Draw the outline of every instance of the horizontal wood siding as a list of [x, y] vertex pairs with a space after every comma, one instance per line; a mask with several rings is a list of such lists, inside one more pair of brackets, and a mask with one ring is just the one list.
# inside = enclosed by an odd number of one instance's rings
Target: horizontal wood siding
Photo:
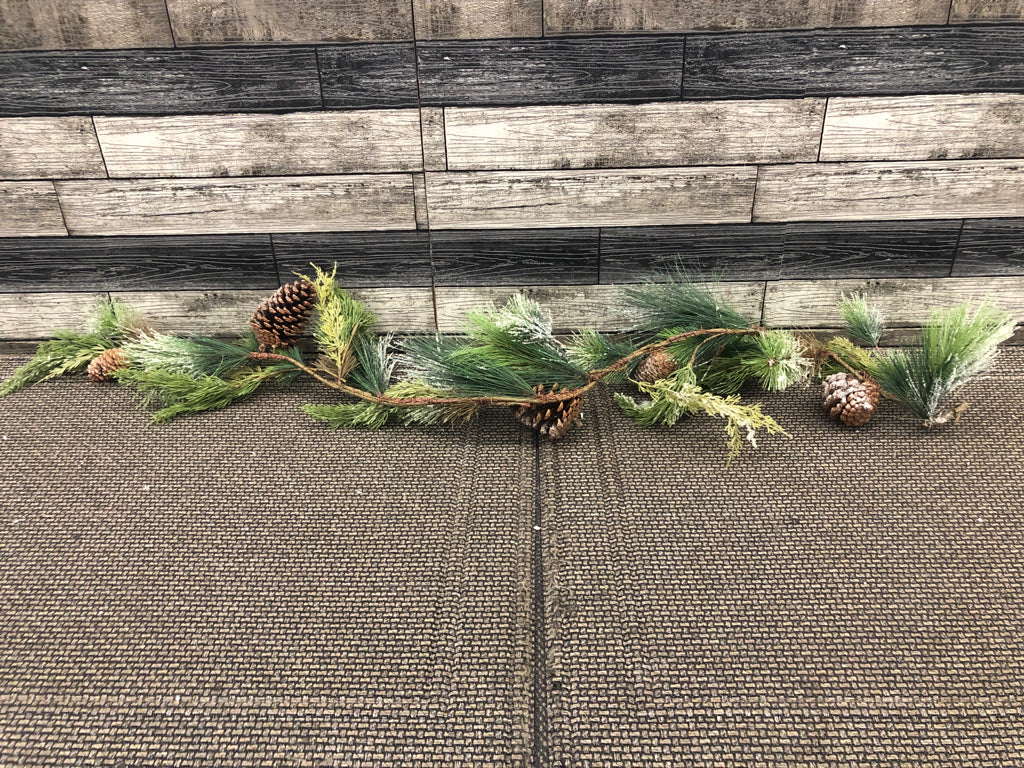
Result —
[[365, 175], [254, 179], [193, 179], [185, 180], [58, 182], [58, 191], [71, 235], [226, 233], [318, 231], [382, 229], [411, 229], [415, 227], [411, 174]]
[[763, 167], [759, 176], [753, 221], [802, 221], [877, 219], [882, 220], [928, 218], [1021, 216], [1024, 212], [1024, 160], [902, 163], [824, 163]]
[[10, 0], [4, 0], [0, 5], [0, 50], [37, 49], [97, 49], [163, 47], [173, 47], [174, 43], [163, 0]]
[[424, 40], [436, 39], [537, 37], [542, 35], [543, 0], [412, 0], [412, 5], [417, 39]]
[[960, 23], [976, 21], [1003, 22], [1019, 22], [1024, 21], [1024, 0], [952, 0], [950, 16], [950, 23]]
[[58, 199], [52, 182], [0, 182], [0, 238], [26, 236], [67, 235]]
[[955, 277], [1017, 275], [1024, 275], [1024, 218], [1010, 219], [968, 220], [964, 224], [952, 273]]
[[432, 280], [429, 236], [427, 232], [408, 231], [388, 232], [334, 232], [291, 234], [276, 234], [272, 236], [280, 278], [285, 282], [292, 280], [295, 273], [310, 274], [313, 264], [329, 271], [337, 264], [337, 284], [347, 287], [430, 287]]
[[427, 173], [427, 188], [431, 211], [431, 227], [438, 229], [510, 228], [619, 225], [645, 225], [748, 221], [756, 173], [753, 167], [725, 167], [658, 170], [553, 172], [549, 171], [527, 171], [511, 174], [497, 172]]
[[709, 102], [697, 104], [671, 103], [614, 106], [584, 105], [567, 111], [564, 107], [450, 108], [444, 112], [449, 170], [546, 169], [664, 166], [814, 161], [817, 157], [825, 104], [823, 99], [794, 100]]
[[599, 281], [598, 229], [560, 229], [554, 230], [439, 231], [431, 234], [431, 246], [436, 285], [443, 286], [489, 285], [493, 286], [563, 284], [595, 284]]
[[97, 302], [105, 298], [106, 293], [76, 293], [63, 291], [57, 292], [23, 293], [0, 293], [0, 338], [14, 340], [39, 340], [52, 338], [55, 330], [69, 330], [86, 331]]
[[110, 177], [187, 177], [357, 173], [366, 172], [413, 171], [423, 168], [418, 110], [366, 110], [362, 111], [296, 113], [276, 115], [243, 115], [143, 117], [96, 117], [96, 127]]
[[974, 159], [1024, 157], [1024, 94], [991, 94], [957, 95], [946, 94], [902, 97], [830, 98], [821, 143], [820, 161]]
[[104, 164], [90, 117], [78, 117], [50, 118], [0, 118], [0, 179], [29, 179], [106, 177]]
[[322, 106], [327, 109], [399, 108], [419, 107], [415, 53], [413, 44], [401, 43], [376, 44], [318, 47], [317, 56], [322, 94]]

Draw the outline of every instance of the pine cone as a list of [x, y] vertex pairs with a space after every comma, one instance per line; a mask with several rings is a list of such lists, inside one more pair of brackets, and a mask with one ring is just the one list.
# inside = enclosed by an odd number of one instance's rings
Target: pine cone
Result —
[[107, 349], [91, 361], [87, 368], [87, 373], [90, 380], [94, 382], [105, 382], [113, 380], [113, 372], [128, 367], [128, 361], [120, 349]]
[[316, 290], [313, 284], [305, 280], [298, 280], [283, 286], [255, 310], [249, 321], [262, 351], [294, 344], [302, 334], [316, 300]]
[[[511, 407], [516, 419], [554, 440], [562, 438], [580, 418], [583, 406], [583, 397], [579, 396], [563, 400], [537, 404], [529, 403]], [[534, 386], [537, 395], [559, 392], [559, 384], [554, 384], [549, 391], [542, 385]]]
[[656, 350], [646, 356], [636, 369], [636, 377], [638, 381], [651, 383], [667, 377], [677, 369], [677, 364], [674, 358], [664, 350]]
[[880, 389], [873, 381], [860, 379], [847, 373], [836, 373], [827, 377], [823, 384], [823, 409], [828, 413], [831, 420], [841, 420], [845, 425], [857, 427], [862, 426], [870, 420], [878, 405]]

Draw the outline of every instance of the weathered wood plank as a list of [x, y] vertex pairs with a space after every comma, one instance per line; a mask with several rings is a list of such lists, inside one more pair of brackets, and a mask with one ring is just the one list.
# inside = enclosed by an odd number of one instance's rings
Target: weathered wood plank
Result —
[[337, 282], [343, 288], [370, 287], [428, 287], [432, 284], [429, 236], [427, 232], [413, 231], [390, 232], [334, 232], [299, 234], [274, 234], [272, 238], [281, 280], [292, 280], [295, 273], [309, 274], [312, 263], [328, 271], [337, 265]]
[[[233, 336], [244, 330], [254, 309], [267, 298], [267, 292], [251, 291], [175, 291], [171, 292], [112, 292], [110, 297], [124, 301], [136, 308], [158, 331], [179, 334], [200, 334]], [[365, 302], [367, 306], [378, 318], [378, 331], [430, 331], [434, 329], [432, 294], [429, 288], [374, 289], [364, 288], [350, 291], [354, 299]]]
[[583, 105], [567, 111], [564, 107], [447, 108], [445, 121], [449, 170], [527, 169], [666, 166], [814, 161], [817, 157], [825, 104], [823, 99], [792, 100], [653, 103], [640, 105]]
[[277, 47], [246, 49], [102, 51], [73, 51], [58, 53], [0, 53], [0, 116], [107, 114], [149, 115], [235, 111], [260, 112], [319, 108], [321, 104], [315, 51], [310, 47]]
[[431, 223], [434, 229], [480, 229], [615, 226], [731, 222], [749, 222], [756, 171], [751, 165], [674, 169], [557, 172], [551, 171], [430, 173], [426, 174]]
[[1024, 218], [1011, 219], [965, 220], [952, 272], [953, 277], [990, 276], [1024, 276]]
[[435, 231], [430, 235], [436, 286], [472, 286], [597, 284], [599, 276], [597, 229], [564, 229], [560, 230]]
[[1024, 92], [1024, 27], [946, 27], [867, 30], [850, 29], [807, 32], [777, 32], [690, 36], [687, 40], [684, 98], [744, 98], [861, 95], [885, 95], [996, 91]]
[[949, 6], [947, 0], [886, 0], [868, 3], [853, 3], [840, 0], [821, 0], [809, 3], [804, 0], [742, 0], [731, 2], [716, 0], [695, 0], [684, 3], [672, 0], [546, 0], [545, 5], [545, 30], [547, 35], [610, 32], [664, 32], [791, 29], [825, 27], [870, 27], [945, 23]]
[[886, 315], [891, 326], [919, 326], [926, 322], [933, 310], [947, 308], [967, 300], [988, 299], [1005, 310], [1011, 312], [1018, 322], [1024, 321], [1024, 277], [999, 277], [995, 278], [959, 278], [904, 280], [834, 280], [769, 282], [765, 298], [764, 323], [776, 327], [817, 328], [840, 328], [843, 323], [838, 308], [844, 294], [863, 293], [871, 303], [878, 304]]
[[542, 37], [542, 0], [458, 0], [454, 3], [443, 0], [413, 0], [416, 36], [420, 40], [435, 39], [537, 37]]
[[290, 2], [283, 0], [167, 0], [167, 8], [177, 45], [268, 42], [338, 42], [413, 39], [412, 10], [409, 3], [398, 0], [376, 0], [372, 2], [357, 0], [318, 0], [314, 2]]
[[24, 236], [67, 235], [57, 195], [52, 182], [0, 182], [0, 238]]
[[319, 46], [317, 50], [323, 97], [323, 107], [327, 109], [391, 108], [419, 107], [414, 46], [410, 43], [380, 43], [337, 46]]
[[0, 340], [35, 340], [52, 338], [54, 330], [85, 330], [92, 316], [94, 307], [107, 294], [101, 293], [46, 292], [42, 293], [0, 293]]
[[364, 176], [278, 177], [263, 179], [217, 179], [85, 182], [58, 182], [58, 192], [71, 235], [209, 234], [386, 229], [411, 229], [415, 227], [411, 174], [382, 174]]
[[424, 170], [441, 171], [447, 170], [446, 134], [444, 109], [437, 107], [423, 107], [420, 111], [421, 135]]
[[96, 129], [111, 178], [253, 176], [410, 171], [422, 169], [419, 116], [415, 109], [293, 113], [276, 115], [243, 114], [206, 116], [187, 115], [163, 117], [96, 117]]
[[413, 174], [413, 180], [414, 202], [414, 211], [416, 226], [417, 230], [430, 230], [430, 225], [429, 211], [425, 178], [424, 174]]
[[630, 103], [678, 98], [681, 84], [684, 40], [678, 37], [656, 37], [428, 42], [418, 45], [420, 92], [423, 104], [437, 106], [509, 105], [522, 104], [532, 105], [599, 102]]
[[762, 167], [758, 181], [753, 219], [758, 222], [783, 221], [936, 219], [958, 217], [1004, 217], [1024, 215], [1024, 160], [1001, 160], [897, 163], [825, 163]]
[[[627, 330], [633, 326], [627, 307], [621, 300], [618, 285], [561, 286], [486, 287], [439, 287], [435, 288], [438, 329], [443, 332], [457, 332], [463, 330], [467, 311], [485, 306], [489, 303], [500, 306], [514, 293], [521, 292], [536, 301], [551, 313], [555, 333], [564, 333], [586, 327], [604, 331]], [[721, 296], [740, 312], [756, 321], [760, 317], [764, 282], [718, 283]]]
[[819, 159], [823, 161], [976, 159], [1024, 156], [1024, 94], [992, 94], [958, 95], [945, 94], [901, 97], [834, 98], [829, 100]]
[[0, 0], [0, 50], [48, 49], [110, 49], [156, 47], [173, 47], [173, 41], [163, 0], [41, 0]]
[[26, 292], [63, 290], [78, 291], [121, 289], [144, 290], [177, 289], [274, 289], [279, 284], [269, 235], [245, 235], [223, 236], [193, 235], [153, 237], [47, 237], [0, 239], [0, 291]]
[[12, 118], [0, 119], [0, 179], [87, 178], [102, 178], [106, 176], [104, 165], [91, 120], [87, 117], [59, 117], [55, 118]]
[[950, 19], [950, 23], [958, 23], [984, 21], [991, 22], [1015, 22], [1024, 21], [1024, 0], [952, 0]]

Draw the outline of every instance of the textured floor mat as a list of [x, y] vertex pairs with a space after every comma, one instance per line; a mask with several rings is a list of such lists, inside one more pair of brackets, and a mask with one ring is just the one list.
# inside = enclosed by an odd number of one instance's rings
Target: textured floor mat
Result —
[[640, 431], [605, 398], [595, 398], [575, 439], [541, 446], [547, 671], [545, 760], [556, 766], [641, 765], [823, 765], [1024, 766], [1024, 422], [1024, 354], [1007, 349], [995, 371], [964, 393], [972, 408], [955, 428], [929, 433], [890, 406], [859, 432], [823, 419], [816, 387], [764, 398], [766, 412], [775, 415], [793, 437], [765, 438], [726, 469], [725, 435], [719, 422], [699, 416], [674, 427]]
[[0, 766], [240, 766], [517, 765], [529, 758], [531, 726], [531, 540], [535, 501], [535, 438], [497, 415], [462, 430], [330, 431], [300, 413], [301, 403], [331, 399], [322, 389], [301, 389], [155, 428], [124, 390], [75, 379], [44, 384], [0, 400], [0, 648]]

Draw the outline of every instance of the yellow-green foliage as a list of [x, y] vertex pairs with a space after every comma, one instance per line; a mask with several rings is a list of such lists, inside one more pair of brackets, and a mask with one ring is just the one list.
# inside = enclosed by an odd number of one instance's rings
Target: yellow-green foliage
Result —
[[329, 273], [314, 265], [317, 277], [311, 278], [303, 275], [302, 278], [314, 284], [317, 292], [316, 315], [313, 330], [313, 336], [323, 358], [327, 361], [331, 373], [343, 382], [358, 363], [356, 344], [360, 338], [371, 334], [377, 318], [361, 303], [355, 300], [346, 292], [338, 287], [335, 280], [337, 267]]

